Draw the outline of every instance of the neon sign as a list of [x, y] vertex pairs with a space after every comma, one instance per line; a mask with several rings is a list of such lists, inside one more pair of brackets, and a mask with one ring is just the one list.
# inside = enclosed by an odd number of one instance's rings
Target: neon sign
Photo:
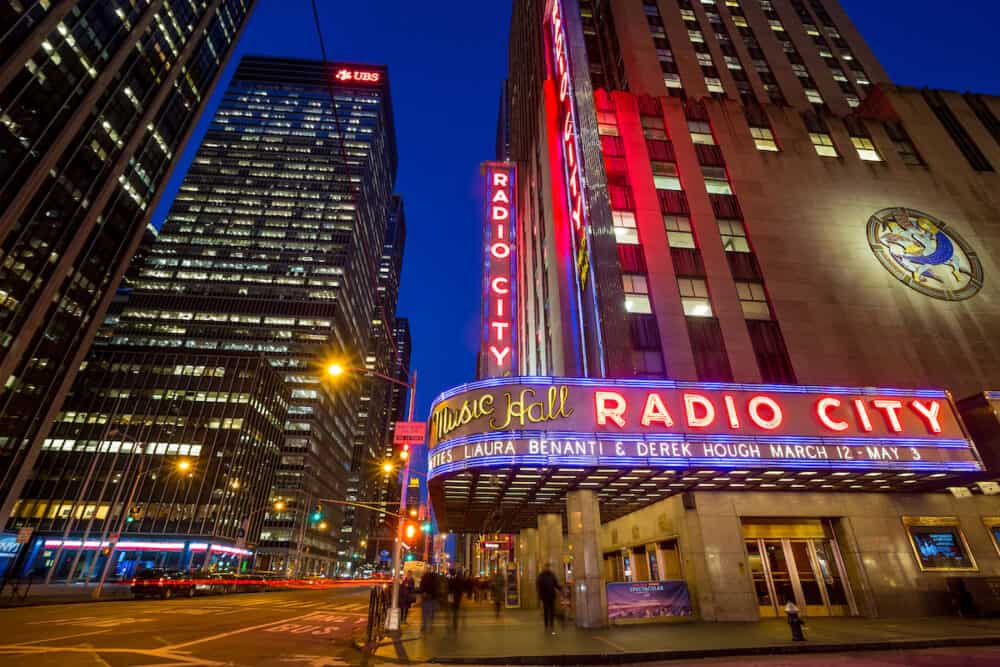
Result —
[[337, 81], [345, 83], [351, 82], [375, 84], [381, 82], [382, 73], [378, 71], [362, 70], [356, 70], [345, 68], [339, 68], [333, 76]]
[[480, 372], [483, 377], [498, 377], [511, 375], [515, 366], [515, 314], [516, 302], [515, 275], [515, 214], [516, 208], [513, 204], [516, 178], [516, 167], [512, 164], [497, 162], [488, 162], [483, 165], [485, 180], [485, 226], [483, 344]]
[[693, 466], [817, 466], [838, 469], [876, 469], [930, 471], [980, 471], [984, 468], [947, 395], [943, 391], [653, 381], [523, 377], [474, 383], [441, 395], [433, 405], [430, 426], [430, 459], [431, 477], [474, 467], [575, 465], [688, 467]]

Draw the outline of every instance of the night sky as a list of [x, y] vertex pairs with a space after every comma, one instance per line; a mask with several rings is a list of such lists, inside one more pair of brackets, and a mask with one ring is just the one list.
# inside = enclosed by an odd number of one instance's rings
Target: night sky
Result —
[[[398, 314], [410, 318], [414, 344], [412, 363], [418, 370], [418, 418], [425, 416], [432, 398], [444, 389], [473, 379], [478, 340], [481, 223], [479, 197], [479, 162], [493, 158], [500, 81], [505, 76], [510, 0], [492, 0], [415, 2], [411, 0], [319, 1], [327, 52], [330, 59], [388, 65], [400, 160], [396, 191], [405, 199], [408, 233]], [[994, 0], [966, 0], [950, 3], [939, 0], [841, 0], [892, 79], [903, 84], [1000, 94], [996, 25], [1000, 24], [1000, 4]], [[240, 56], [247, 53], [320, 59], [309, 0], [258, 0], [255, 12], [154, 216], [154, 224], [160, 226]]]

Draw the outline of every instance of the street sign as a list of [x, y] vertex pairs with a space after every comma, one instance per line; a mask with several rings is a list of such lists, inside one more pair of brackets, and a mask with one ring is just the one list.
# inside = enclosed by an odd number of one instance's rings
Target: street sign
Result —
[[426, 427], [426, 422], [395, 422], [394, 437], [394, 445], [418, 445], [423, 443], [425, 439]]
[[21, 527], [18, 531], [15, 542], [18, 544], [25, 544], [29, 542], [33, 534], [33, 527]]

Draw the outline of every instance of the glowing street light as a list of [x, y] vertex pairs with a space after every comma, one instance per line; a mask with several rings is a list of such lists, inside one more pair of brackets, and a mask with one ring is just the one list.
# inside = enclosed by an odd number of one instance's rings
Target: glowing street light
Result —
[[326, 371], [328, 376], [336, 378], [342, 376], [346, 371], [345, 367], [341, 364], [335, 362], [328, 365]]
[[188, 472], [191, 468], [191, 463], [187, 460], [183, 459], [178, 461], [176, 465], [177, 470], [181, 472]]
[[320, 521], [318, 525], [318, 529], [321, 530], [326, 530], [328, 526], [327, 522], [325, 521]]
[[394, 469], [393, 463], [387, 461], [382, 464], [382, 469], [385, 474], [390, 474]]
[[281, 500], [276, 500], [273, 505], [274, 510], [279, 512], [285, 510], [287, 506], [285, 502]]

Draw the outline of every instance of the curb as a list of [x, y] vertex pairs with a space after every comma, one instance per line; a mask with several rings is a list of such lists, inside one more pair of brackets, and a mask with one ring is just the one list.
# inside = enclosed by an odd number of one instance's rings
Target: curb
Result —
[[994, 646], [1000, 644], [1000, 634], [976, 637], [878, 641], [843, 643], [800, 643], [784, 645], [756, 646], [710, 649], [687, 649], [591, 654], [576, 654], [521, 656], [433, 657], [429, 661], [437, 664], [516, 665], [569, 665], [624, 664], [628, 663], [721, 657], [775, 655], [811, 654], [868, 651], [913, 650], [950, 647]]

